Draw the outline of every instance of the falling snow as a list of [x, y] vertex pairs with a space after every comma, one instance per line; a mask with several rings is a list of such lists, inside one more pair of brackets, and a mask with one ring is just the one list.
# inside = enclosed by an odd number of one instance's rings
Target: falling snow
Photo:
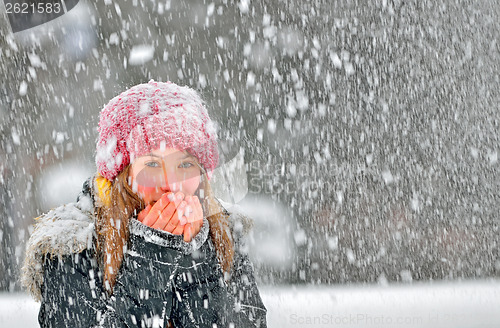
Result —
[[[0, 65], [3, 77], [0, 90], [0, 218], [0, 289], [6, 294], [22, 291], [17, 277], [28, 238], [33, 232], [33, 218], [76, 200], [86, 178], [95, 173], [95, 158], [113, 166], [124, 157], [112, 158], [117, 139], [96, 149], [99, 112], [108, 101], [128, 87], [154, 79], [190, 86], [199, 91], [216, 123], [219, 140], [220, 163], [212, 181], [215, 193], [230, 204], [237, 203], [255, 219], [248, 249], [259, 285], [282, 290], [266, 297], [276, 317], [290, 327], [293, 313], [307, 319], [306, 305], [295, 308], [280, 295], [293, 294], [295, 286], [341, 288], [353, 283], [371, 284], [380, 289], [401, 283], [416, 288], [423, 302], [433, 293], [430, 287], [436, 281], [457, 286], [463, 280], [492, 281], [497, 290], [500, 273], [499, 189], [500, 81], [500, 10], [495, 0], [477, 2], [380, 0], [355, 3], [347, 0], [333, 1], [161, 1], [132, 0], [118, 3], [81, 1], [70, 12], [48, 23], [13, 34], [6, 19], [0, 25]], [[342, 291], [334, 290], [325, 297], [349, 314], [353, 308], [342, 308]], [[151, 107], [140, 103], [139, 115], [148, 115]], [[444, 304], [434, 301], [436, 314], [444, 313]], [[384, 308], [390, 301], [381, 299], [374, 308]], [[498, 315], [489, 322], [474, 322], [499, 325]], [[152, 317], [150, 324], [159, 325], [159, 318]], [[61, 226], [54, 225], [54, 233], [60, 233]], [[367, 295], [355, 299], [362, 304]], [[398, 298], [407, 306], [411, 300]]]
[[135, 46], [131, 49], [129, 57], [128, 62], [131, 65], [140, 65], [144, 64], [152, 59], [153, 59], [155, 47], [148, 45], [138, 45], [136, 46]]

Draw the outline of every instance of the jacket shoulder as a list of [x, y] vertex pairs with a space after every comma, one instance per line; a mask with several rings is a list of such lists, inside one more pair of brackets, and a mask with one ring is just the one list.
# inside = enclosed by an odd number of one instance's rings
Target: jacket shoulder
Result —
[[24, 263], [21, 269], [21, 282], [33, 296], [36, 300], [40, 299], [40, 289], [43, 282], [43, 262], [46, 255], [59, 257], [76, 253], [80, 253], [86, 249], [91, 249], [93, 245], [94, 230], [93, 203], [90, 194], [83, 193], [78, 196], [78, 201], [66, 204], [53, 209], [35, 219], [34, 228], [27, 243], [26, 247]]

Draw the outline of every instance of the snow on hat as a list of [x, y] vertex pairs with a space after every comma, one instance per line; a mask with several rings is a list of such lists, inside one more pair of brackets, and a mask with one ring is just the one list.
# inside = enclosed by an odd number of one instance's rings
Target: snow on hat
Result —
[[198, 93], [189, 87], [182, 87], [170, 82], [157, 82], [152, 80], [147, 83], [136, 85], [110, 100], [108, 104], [101, 110], [98, 130], [99, 134], [96, 150], [96, 163], [98, 172], [108, 180], [112, 180], [135, 158], [148, 153], [160, 147], [175, 148], [179, 150], [185, 150], [196, 158], [206, 171], [208, 179], [217, 165], [219, 159], [216, 128], [209, 116], [206, 108]]

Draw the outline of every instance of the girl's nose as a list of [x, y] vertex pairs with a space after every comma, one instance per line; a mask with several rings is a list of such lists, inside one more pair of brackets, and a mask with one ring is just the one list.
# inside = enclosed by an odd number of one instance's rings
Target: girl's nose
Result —
[[169, 184], [162, 184], [161, 188], [163, 192], [163, 193], [170, 192], [176, 193], [183, 190], [183, 187], [181, 182], [175, 181], [171, 180], [173, 181], [169, 181]]
[[161, 188], [160, 188], [163, 193], [165, 193], [171, 191], [170, 189], [171, 189], [170, 187], [166, 185], [162, 185]]
[[163, 181], [160, 188], [164, 193], [167, 192], [171, 191], [175, 192], [176, 187], [174, 182], [173, 184], [171, 180], [167, 180], [169, 181]]

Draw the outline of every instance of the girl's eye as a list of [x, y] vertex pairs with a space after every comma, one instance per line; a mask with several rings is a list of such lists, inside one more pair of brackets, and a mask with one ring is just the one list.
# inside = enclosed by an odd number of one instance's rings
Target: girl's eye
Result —
[[184, 168], [188, 168], [193, 166], [193, 164], [189, 162], [184, 162], [179, 165]]
[[149, 167], [156, 168], [156, 167], [160, 167], [159, 163], [155, 161], [149, 161], [151, 162], [146, 162], [145, 165]]

